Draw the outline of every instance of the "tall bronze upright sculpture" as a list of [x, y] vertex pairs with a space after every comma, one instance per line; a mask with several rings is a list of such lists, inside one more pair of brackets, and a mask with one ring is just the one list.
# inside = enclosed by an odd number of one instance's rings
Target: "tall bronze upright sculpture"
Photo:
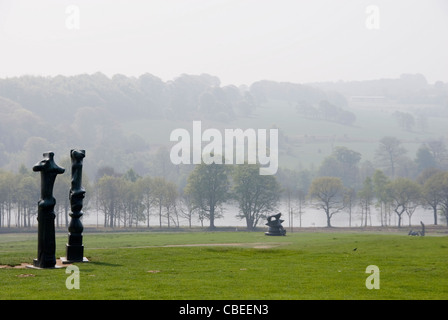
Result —
[[54, 207], [57, 202], [53, 196], [53, 189], [55, 180], [58, 174], [64, 173], [65, 169], [57, 165], [54, 160], [54, 152], [48, 152], [43, 154], [44, 158], [40, 162], [33, 166], [33, 172], [41, 172], [41, 198], [38, 203], [38, 257], [33, 262], [34, 267], [43, 268], [54, 268], [56, 264], [55, 249], [56, 251], [55, 232], [55, 228], [54, 221], [56, 216], [54, 211]]
[[68, 242], [66, 246], [66, 257], [61, 259], [64, 263], [81, 262], [85, 262], [88, 260], [82, 255], [84, 254], [83, 237], [82, 233], [84, 228], [80, 219], [83, 215], [82, 209], [83, 205], [83, 201], [86, 192], [82, 185], [82, 174], [83, 160], [85, 157], [85, 150], [71, 150], [70, 154], [71, 160], [71, 187], [69, 196], [71, 207], [71, 211], [70, 215], [71, 219], [68, 230], [69, 231]]

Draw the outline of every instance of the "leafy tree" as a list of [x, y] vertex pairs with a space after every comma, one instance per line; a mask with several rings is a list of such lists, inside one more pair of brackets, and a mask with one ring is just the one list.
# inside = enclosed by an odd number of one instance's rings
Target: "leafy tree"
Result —
[[433, 140], [429, 141], [425, 144], [432, 156], [438, 168], [441, 168], [445, 166], [448, 159], [448, 151], [445, 143], [444, 140], [440, 139], [438, 140]]
[[239, 205], [241, 215], [239, 217], [246, 220], [247, 229], [251, 230], [255, 229], [260, 219], [266, 218], [268, 214], [273, 212], [275, 210], [281, 194], [281, 189], [275, 177], [276, 176], [269, 175], [263, 176], [259, 174], [260, 165], [253, 165], [246, 164], [235, 167], [232, 175], [234, 184], [232, 189], [234, 198], [235, 198]]
[[378, 149], [376, 151], [376, 156], [379, 161], [379, 164], [389, 170], [391, 178], [394, 178], [395, 176], [397, 164], [399, 160], [407, 151], [401, 146], [401, 142], [395, 137], [386, 136], [381, 139], [379, 145]]
[[441, 187], [440, 190], [442, 194], [442, 198], [440, 203], [441, 211], [441, 212], [445, 218], [448, 226], [448, 172], [444, 172], [442, 176], [443, 178], [443, 180], [440, 187]]
[[359, 169], [358, 165], [361, 158], [361, 154], [355, 151], [351, 150], [346, 147], [341, 146], [337, 146], [329, 157], [325, 158], [319, 169], [319, 176], [333, 176], [341, 178], [344, 185], [348, 186], [355, 187], [358, 177], [359, 173]]
[[102, 166], [100, 167], [99, 167], [96, 174], [95, 179], [98, 182], [102, 177], [106, 176], [117, 177], [120, 175], [117, 173], [116, 173], [114, 168], [110, 166]]
[[422, 194], [423, 204], [429, 206], [433, 211], [434, 220], [434, 224], [436, 225], [438, 224], [437, 217], [438, 209], [444, 198], [443, 190], [444, 190], [444, 174], [433, 174], [425, 181], [422, 190]]
[[345, 125], [353, 125], [357, 119], [355, 114], [352, 112], [345, 110], [340, 110], [337, 116], [337, 122], [342, 124]]
[[288, 202], [288, 207], [290, 223], [290, 226], [293, 226], [294, 217], [294, 213], [297, 213], [299, 217], [299, 223], [301, 227], [301, 220], [303, 212], [302, 209], [305, 204], [306, 200], [306, 195], [308, 191], [309, 187], [311, 183], [311, 172], [308, 170], [295, 171], [290, 169], [280, 168], [277, 173], [276, 177], [282, 189], [282, 191]]
[[151, 158], [151, 168], [150, 172], [151, 176], [156, 177], [160, 177], [167, 180], [173, 180], [173, 176], [179, 167], [173, 164], [170, 159], [170, 150], [165, 147], [160, 147], [157, 151]]
[[438, 168], [427, 168], [420, 172], [416, 179], [416, 182], [423, 186], [430, 177], [436, 174], [443, 174], [443, 170], [442, 170]]
[[338, 114], [338, 108], [326, 100], [323, 100], [319, 102], [319, 106], [318, 108], [321, 115], [325, 120], [334, 120], [337, 118]]
[[188, 178], [187, 186], [185, 188], [185, 193], [190, 196], [195, 206], [206, 213], [206, 215], [210, 222], [210, 228], [215, 228], [214, 222], [217, 217], [217, 208], [229, 198], [229, 192], [228, 170], [227, 166], [213, 163], [208, 165], [203, 163], [196, 166]]
[[159, 226], [161, 229], [162, 225], [162, 217], [163, 215], [162, 210], [164, 206], [166, 193], [165, 190], [166, 181], [164, 178], [160, 177], [155, 177], [153, 180], [153, 188], [152, 195], [153, 193], [154, 202], [158, 209], [159, 222]]
[[[358, 197], [361, 208], [364, 215], [364, 226], [367, 226], [367, 222], [368, 216], [371, 220], [370, 209], [370, 208], [372, 204], [374, 196], [374, 188], [372, 180], [369, 176], [364, 181], [362, 189], [358, 192]], [[371, 221], [370, 219], [370, 223], [371, 225]]]
[[[162, 218], [165, 217], [167, 218], [167, 226], [170, 227], [171, 222], [177, 222], [179, 219], [173, 219], [173, 216], [170, 214], [176, 213], [175, 209], [177, 197], [178, 197], [177, 187], [174, 183], [169, 181], [164, 178], [160, 177], [156, 177], [152, 179], [151, 187], [152, 189], [151, 194], [152, 198], [152, 202], [156, 205], [158, 209], [159, 223], [159, 227], [162, 227]], [[149, 199], [145, 200], [148, 201]]]
[[144, 211], [146, 215], [146, 220], [147, 228], [149, 228], [150, 224], [149, 225], [150, 219], [150, 213], [154, 203], [155, 203], [154, 190], [155, 190], [154, 183], [151, 177], [147, 176], [144, 177], [140, 179], [138, 179], [136, 183], [140, 193], [141, 193], [142, 197], [142, 203]]
[[357, 193], [356, 193], [355, 189], [351, 188], [346, 188], [344, 192], [343, 199], [344, 203], [344, 207], [348, 209], [349, 217], [349, 227], [351, 227], [352, 217], [352, 211], [355, 206], [355, 202], [357, 197]]
[[124, 180], [119, 177], [108, 176], [106, 175], [99, 179], [96, 185], [98, 201], [100, 210], [102, 210], [104, 214], [104, 226], [114, 228], [117, 224], [117, 217], [119, 217], [120, 209], [123, 193], [123, 184]]
[[336, 177], [320, 177], [314, 179], [310, 187], [309, 194], [310, 198], [315, 199], [317, 208], [324, 210], [327, 218], [327, 227], [331, 227], [331, 219], [333, 215], [340, 211], [344, 209], [344, 205], [343, 196], [344, 188], [341, 179]]
[[335, 155], [330, 155], [324, 159], [318, 169], [318, 175], [323, 177], [326, 176], [333, 176], [337, 175], [340, 179], [341, 175], [341, 165], [339, 161], [333, 156]]
[[164, 208], [165, 206], [167, 220], [168, 228], [170, 227], [170, 222], [172, 221], [178, 228], [179, 226], [179, 219], [176, 208], [176, 201], [178, 196], [177, 187], [173, 182], [171, 182], [167, 181], [164, 185], [164, 194], [165, 192], [164, 201]]
[[122, 209], [122, 219], [124, 227], [132, 227], [133, 222], [137, 226], [139, 221], [145, 220], [143, 200], [143, 191], [140, 186], [136, 181], [134, 182], [123, 177], [123, 186], [122, 203], [121, 201]]
[[398, 124], [402, 129], [411, 132], [414, 127], [416, 123], [413, 115], [409, 113], [406, 112], [396, 111], [393, 115], [397, 121]]
[[398, 227], [401, 227], [402, 214], [407, 211], [408, 212], [419, 201], [421, 193], [420, 186], [415, 182], [410, 179], [406, 178], [397, 178], [397, 179], [389, 183], [387, 187], [388, 193], [390, 197], [393, 210], [397, 214], [398, 218]]
[[421, 172], [426, 169], [431, 168], [436, 168], [437, 164], [435, 159], [433, 155], [428, 148], [424, 145], [423, 145], [417, 150], [415, 162], [416, 163], [418, 172]]
[[[377, 200], [377, 204], [380, 208], [380, 215], [381, 225], [387, 224], [387, 208], [388, 208], [387, 204], [389, 203], [390, 199], [387, 189], [387, 186], [390, 182], [389, 178], [380, 170], [376, 170], [372, 177], [373, 188], [375, 196]], [[383, 212], [384, 214], [384, 221], [383, 218]]]
[[319, 114], [319, 111], [309, 102], [305, 100], [302, 100], [298, 102], [296, 106], [296, 109], [299, 113], [300, 114], [306, 117], [313, 118], [317, 118]]
[[140, 177], [131, 167], [123, 176], [123, 178], [127, 180], [132, 182], [136, 182]]
[[179, 211], [179, 213], [182, 217], [187, 219], [190, 229], [192, 226], [192, 220], [193, 216], [197, 211], [198, 213], [198, 209], [193, 202], [190, 196], [184, 193], [182, 193], [179, 200], [179, 204], [177, 207]]
[[351, 185], [355, 184], [357, 177], [359, 169], [358, 168], [359, 161], [361, 160], [361, 153], [351, 150], [346, 147], [340, 146], [336, 146], [333, 152], [336, 159], [341, 165], [342, 172], [341, 173], [341, 179], [345, 185]]
[[[9, 172], [4, 172], [0, 170], [0, 226], [10, 228], [12, 219], [13, 208], [14, 204], [17, 199], [18, 186], [19, 176]], [[38, 197], [38, 193], [35, 200], [37, 201]]]
[[36, 201], [39, 197], [40, 192], [38, 180], [36, 176], [26, 175], [20, 177], [18, 182], [17, 191], [17, 215], [16, 222], [17, 226], [30, 227], [31, 225], [31, 216], [37, 213]]
[[[54, 188], [54, 196], [57, 200], [55, 209], [56, 215], [56, 224], [58, 228], [62, 222], [67, 228], [69, 223], [70, 204], [69, 195], [68, 197], [71, 184], [70, 159], [65, 159], [60, 162], [62, 167], [66, 169], [65, 174], [59, 175], [55, 181]], [[83, 171], [83, 180], [85, 175]], [[63, 213], [63, 217], [61, 217], [61, 213]], [[84, 179], [83, 182], [84, 185]]]

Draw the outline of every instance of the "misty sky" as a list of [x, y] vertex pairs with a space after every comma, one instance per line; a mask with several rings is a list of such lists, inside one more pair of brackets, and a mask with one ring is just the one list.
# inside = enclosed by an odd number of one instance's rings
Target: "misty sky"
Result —
[[[168, 81], [183, 73], [192, 74], [208, 73], [219, 77], [223, 84], [249, 84], [263, 79], [301, 83], [318, 81], [361, 80], [398, 77], [403, 73], [421, 73], [432, 83], [439, 80], [448, 82], [448, 1], [444, 0], [316, 0], [312, 1], [290, 0], [133, 0], [126, 1], [109, 0], [0, 0], [0, 78], [23, 75], [69, 75], [102, 72], [109, 76], [119, 73], [129, 76], [138, 76], [147, 72]], [[370, 30], [366, 26], [368, 15], [365, 8], [374, 4], [379, 10], [379, 29]], [[68, 5], [75, 5], [79, 10], [79, 29], [69, 29], [65, 23], [72, 15], [65, 13]]]

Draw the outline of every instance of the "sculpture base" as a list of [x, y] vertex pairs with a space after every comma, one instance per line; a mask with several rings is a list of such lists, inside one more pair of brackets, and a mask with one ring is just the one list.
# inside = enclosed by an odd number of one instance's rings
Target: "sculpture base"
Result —
[[67, 257], [61, 257], [60, 259], [63, 264], [68, 264], [80, 262], [89, 262], [89, 260], [85, 257], [84, 257], [80, 260], [68, 260]]
[[286, 230], [282, 230], [282, 231], [275, 232], [269, 231], [271, 232], [265, 232], [265, 235], [270, 236], [286, 236]]
[[33, 269], [58, 269], [63, 267], [56, 265], [50, 266], [42, 266], [42, 264], [37, 260], [39, 259], [34, 259], [33, 261], [33, 265], [27, 265], [26, 268]]
[[74, 245], [66, 244], [66, 259], [67, 261], [76, 262], [83, 262], [85, 258], [84, 255], [84, 246], [82, 245], [76, 244]]

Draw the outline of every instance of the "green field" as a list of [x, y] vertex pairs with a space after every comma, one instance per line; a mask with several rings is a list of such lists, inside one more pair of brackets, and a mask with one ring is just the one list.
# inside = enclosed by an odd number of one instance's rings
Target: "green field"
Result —
[[[175, 233], [142, 232], [138, 233], [89, 233], [84, 236], [85, 254], [91, 262], [78, 264], [80, 289], [68, 290], [66, 286], [67, 275], [64, 268], [41, 270], [22, 268], [0, 268], [0, 299], [90, 299], [136, 299], [193, 300], [224, 299], [228, 300], [265, 299], [273, 300], [326, 299], [448, 299], [448, 238], [444, 236], [411, 237], [397, 234], [306, 232], [289, 234], [285, 237], [267, 237], [261, 232], [181, 232]], [[27, 262], [31, 263], [36, 253], [35, 234], [1, 234], [0, 239], [0, 265], [12, 265]], [[366, 267], [374, 264], [380, 269], [380, 289], [366, 289]], [[66, 236], [57, 235], [57, 257], [64, 255]]]

